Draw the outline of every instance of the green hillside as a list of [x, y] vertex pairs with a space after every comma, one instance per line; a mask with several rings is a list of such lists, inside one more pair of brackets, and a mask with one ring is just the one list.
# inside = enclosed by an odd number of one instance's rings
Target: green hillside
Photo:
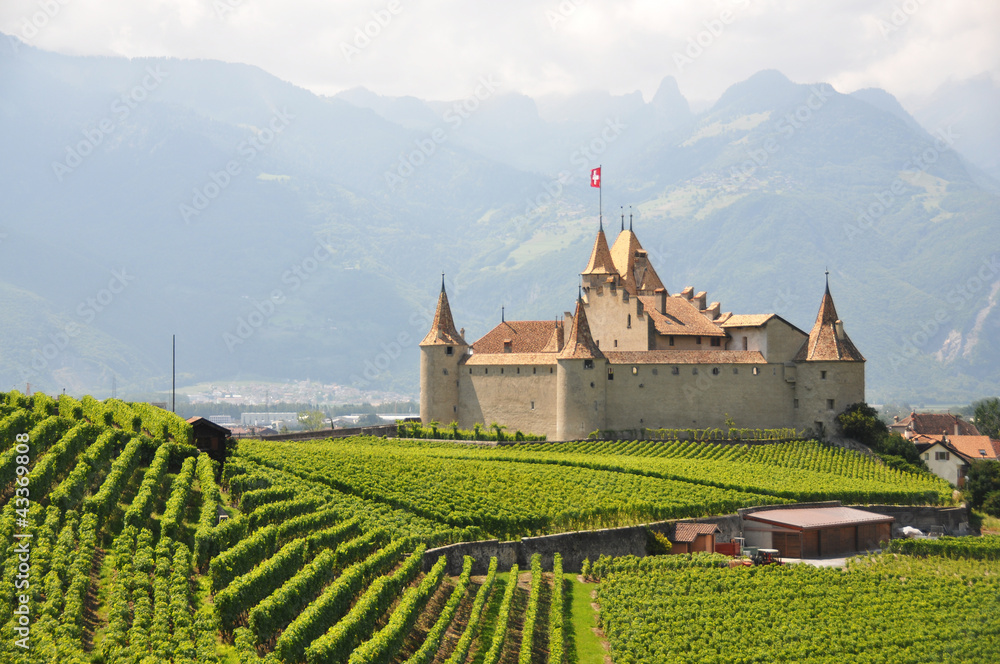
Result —
[[362, 437], [301, 443], [242, 441], [223, 469], [190, 444], [190, 426], [179, 418], [148, 404], [0, 393], [0, 540], [3, 544], [0, 619], [3, 660], [13, 662], [348, 662], [512, 661], [546, 662], [562, 650], [566, 662], [586, 662], [596, 645], [574, 635], [593, 618], [576, 599], [590, 590], [532, 561], [532, 569], [472, 576], [470, 558], [457, 578], [445, 574], [445, 559], [424, 566], [426, 548], [454, 542], [523, 536], [731, 512], [739, 507], [823, 498], [933, 504], [949, 498], [948, 486], [932, 477], [889, 471], [872, 458], [815, 443], [787, 443], [750, 447], [682, 442], [538, 444], [505, 449]]

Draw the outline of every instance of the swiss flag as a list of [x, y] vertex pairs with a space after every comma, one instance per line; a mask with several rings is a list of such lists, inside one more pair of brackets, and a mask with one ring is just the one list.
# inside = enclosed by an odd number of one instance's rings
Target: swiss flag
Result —
[[591, 170], [591, 186], [599, 188], [601, 187], [601, 167], [598, 167]]

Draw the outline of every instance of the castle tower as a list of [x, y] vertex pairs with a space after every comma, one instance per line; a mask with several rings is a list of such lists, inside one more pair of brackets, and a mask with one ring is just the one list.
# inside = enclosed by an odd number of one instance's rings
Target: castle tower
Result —
[[459, 394], [459, 365], [469, 346], [455, 327], [442, 275], [442, 286], [430, 331], [419, 345], [421, 353], [420, 372], [420, 414], [422, 423], [426, 425], [433, 421], [439, 421], [443, 426], [458, 418]]
[[827, 435], [836, 431], [835, 417], [850, 405], [865, 400], [864, 365], [866, 361], [845, 332], [842, 320], [838, 317], [829, 286], [828, 273], [826, 287], [815, 323], [806, 341], [795, 357], [796, 369], [796, 419], [798, 428], [810, 428], [818, 435]]
[[[584, 439], [593, 431], [606, 428], [607, 360], [592, 338], [582, 299], [579, 297], [566, 344], [557, 355], [557, 390], [556, 394], [557, 440], [569, 440]], [[603, 231], [597, 240], [603, 240]]]
[[652, 295], [659, 289], [666, 289], [649, 260], [646, 252], [641, 245], [636, 235], [632, 230], [630, 221], [630, 226], [628, 230], [622, 230], [610, 250], [610, 254], [615, 270], [620, 274], [622, 281], [622, 287], [632, 295]]
[[584, 282], [588, 287], [602, 287], [610, 278], [617, 279], [618, 272], [612, 259], [602, 224], [601, 225], [594, 244], [589, 262], [582, 274]]

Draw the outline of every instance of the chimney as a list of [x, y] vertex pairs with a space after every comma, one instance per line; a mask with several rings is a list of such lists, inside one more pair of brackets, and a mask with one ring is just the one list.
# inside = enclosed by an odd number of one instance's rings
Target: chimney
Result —
[[693, 293], [693, 287], [688, 286], [680, 292], [680, 296], [689, 301], [692, 299]]
[[693, 302], [697, 307], [701, 311], [706, 309], [707, 300], [707, 296], [706, 292], [702, 291], [697, 293], [694, 297]]
[[656, 299], [656, 304], [657, 308], [660, 313], [665, 314], [666, 312], [666, 298], [667, 292], [665, 288], [657, 288], [654, 292]]
[[712, 302], [710, 306], [702, 312], [710, 321], [714, 321], [719, 318], [720, 314], [720, 309], [721, 307], [719, 302]]
[[569, 311], [564, 312], [564, 317], [562, 329], [563, 335], [563, 348], [567, 345], [568, 341], [568, 337], [571, 331], [572, 326], [573, 322], [573, 314]]
[[893, 418], [894, 423], [898, 423], [899, 422], [899, 418], [898, 414], [896, 415], [894, 415]]
[[464, 340], [465, 331], [464, 327], [462, 328], [461, 328], [459, 332], [461, 338], [462, 337]]
[[835, 328], [836, 338], [839, 340], [843, 340], [845, 336], [844, 331], [843, 324], [842, 320], [835, 320]]
[[956, 420], [954, 426], [954, 433], [955, 437], [960, 435], [959, 426], [957, 419]]

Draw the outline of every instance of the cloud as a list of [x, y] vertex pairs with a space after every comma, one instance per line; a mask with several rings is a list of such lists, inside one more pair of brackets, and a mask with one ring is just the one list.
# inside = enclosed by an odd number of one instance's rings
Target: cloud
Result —
[[[775, 68], [798, 82], [829, 81], [842, 92], [877, 85], [903, 98], [927, 95], [942, 82], [1000, 70], [1000, 3], [970, 0], [848, 0], [837, 3], [800, 3], [789, 0], [717, 0], [705, 3], [665, 3], [648, 0], [602, 3], [589, 0], [514, 0], [499, 4], [463, 0], [144, 0], [5, 0], [0, 9], [0, 29], [42, 49], [74, 54], [207, 58], [254, 64], [288, 81], [326, 95], [361, 85], [382, 94], [449, 99], [465, 97], [481, 75], [495, 75], [509, 90], [534, 95], [601, 89], [620, 94], [640, 90], [648, 100], [665, 74], [677, 77], [682, 93], [694, 100], [716, 99], [728, 86], [762, 69]], [[691, 61], [679, 66], [678, 55]]]

